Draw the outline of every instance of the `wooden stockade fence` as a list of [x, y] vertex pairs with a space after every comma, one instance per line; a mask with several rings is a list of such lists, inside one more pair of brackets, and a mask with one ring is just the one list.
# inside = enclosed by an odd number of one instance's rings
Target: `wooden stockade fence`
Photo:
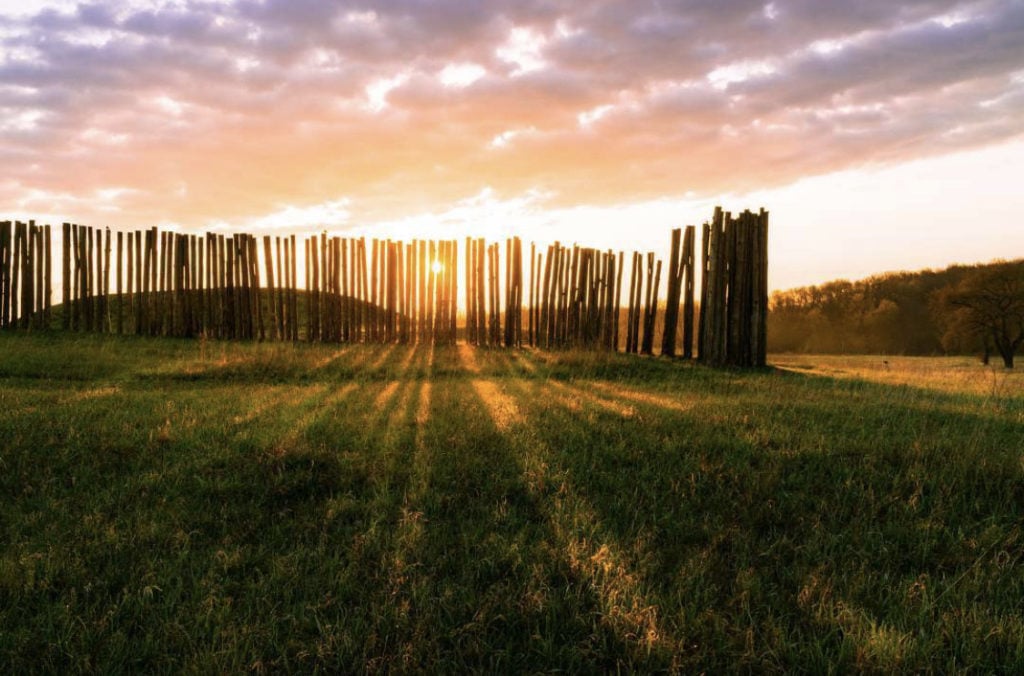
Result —
[[[661, 355], [693, 358], [695, 341], [699, 360], [711, 365], [757, 366], [765, 363], [767, 300], [767, 212], [744, 212], [736, 217], [716, 207], [712, 222], [704, 224], [700, 258], [696, 258], [696, 227], [673, 230], [667, 267], [652, 253], [633, 252], [627, 261], [623, 253], [555, 243], [542, 250], [530, 243], [527, 262], [518, 236], [500, 244], [466, 237], [462, 262], [464, 325], [459, 332], [459, 241], [415, 240], [411, 242], [318, 235], [303, 237], [172, 233], [151, 229], [123, 232], [64, 223], [60, 232], [62, 304], [52, 307], [51, 227], [30, 222], [0, 222], [0, 328], [32, 331], [53, 328], [56, 314], [63, 330], [140, 335], [344, 343], [353, 342], [453, 344], [460, 335], [469, 344], [484, 346], [604, 349], [654, 355], [657, 336]], [[661, 325], [658, 321], [662, 272], [666, 280]], [[699, 307], [694, 298], [698, 263], [701, 294]], [[625, 304], [622, 297], [629, 264]]]
[[703, 226], [702, 270], [700, 332], [698, 343], [699, 360], [710, 365], [762, 366], [766, 363], [768, 288], [767, 244], [768, 240], [768, 214], [763, 209], [757, 214], [745, 211], [736, 218], [716, 207], [712, 222]]
[[44, 328], [50, 326], [51, 310], [51, 226], [37, 226], [33, 220], [27, 223], [0, 222], [0, 327], [30, 330]]

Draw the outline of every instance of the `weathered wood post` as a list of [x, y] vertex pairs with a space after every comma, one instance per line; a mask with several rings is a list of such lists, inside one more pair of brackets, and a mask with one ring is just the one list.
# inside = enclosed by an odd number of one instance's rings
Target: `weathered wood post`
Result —
[[661, 350], [661, 354], [670, 357], [675, 355], [675, 346], [676, 340], [682, 276], [683, 272], [680, 259], [681, 235], [681, 229], [677, 228], [671, 231], [671, 242], [668, 272], [665, 316]]
[[686, 226], [683, 248], [683, 265], [685, 266], [684, 281], [683, 318], [683, 359], [689, 359], [693, 358], [694, 316], [694, 283], [695, 279], [694, 270], [694, 250], [695, 226]]

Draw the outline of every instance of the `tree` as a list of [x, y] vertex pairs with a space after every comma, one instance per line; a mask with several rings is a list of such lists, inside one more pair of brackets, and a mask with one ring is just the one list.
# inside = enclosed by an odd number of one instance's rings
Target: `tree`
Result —
[[936, 322], [942, 332], [940, 341], [943, 349], [947, 354], [963, 354], [980, 350], [982, 363], [988, 366], [993, 349], [991, 339], [988, 332], [974, 321], [973, 314], [969, 308], [950, 306], [947, 298], [940, 292], [940, 302], [935, 306]]
[[947, 325], [946, 341], [974, 339], [988, 350], [991, 345], [999, 352], [1007, 368], [1013, 368], [1015, 354], [1024, 342], [1024, 262], [1014, 262], [989, 266], [967, 276], [957, 285], [940, 293], [940, 303], [950, 315]]

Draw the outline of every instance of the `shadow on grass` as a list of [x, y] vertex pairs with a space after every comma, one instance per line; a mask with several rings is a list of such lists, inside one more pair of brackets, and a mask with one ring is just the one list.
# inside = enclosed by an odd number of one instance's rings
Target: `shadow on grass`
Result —
[[[317, 346], [222, 346], [229, 370], [193, 380], [173, 376], [200, 363], [196, 345], [171, 345], [162, 363], [148, 352], [159, 341], [124, 340], [125, 353], [93, 358], [87, 387], [37, 378], [1, 419], [4, 503], [0, 522], [9, 545], [0, 554], [0, 658], [11, 670], [284, 671], [436, 670], [441, 671], [781, 670], [1018, 671], [1024, 661], [1021, 618], [1024, 496], [1020, 450], [1024, 443], [1017, 404], [811, 375], [714, 371], [669, 360], [597, 354], [473, 351], [439, 347]], [[42, 372], [46, 361], [37, 354], [23, 372]]]
[[[515, 401], [531, 430], [562, 466], [570, 489], [592, 507], [603, 532], [625, 552], [644, 544], [640, 575], [649, 585], [679, 655], [689, 643], [704, 647], [693, 667], [774, 669], [842, 666], [873, 669], [950, 667], [975, 662], [983, 669], [1022, 664], [1021, 613], [1009, 599], [1018, 598], [1024, 585], [1013, 571], [1022, 553], [1019, 530], [1024, 494], [1019, 455], [1021, 428], [1003, 416], [941, 410], [944, 396], [908, 397], [905, 389], [870, 384], [836, 387], [835, 382], [749, 374], [744, 397], [680, 391], [676, 400], [609, 381], [514, 382]], [[954, 618], [963, 611], [983, 619], [973, 628]]]
[[576, 574], [561, 558], [557, 538], [522, 480], [522, 465], [471, 384], [459, 379], [441, 387], [432, 382], [430, 412], [416, 444], [413, 466], [417, 469], [387, 565], [389, 587], [376, 593], [383, 613], [368, 656], [370, 666], [383, 669], [504, 670], [607, 668], [615, 666], [615, 636], [596, 627], [588, 620], [598, 608], [598, 601], [586, 586], [575, 583]]
[[576, 490], [571, 478], [561, 464], [559, 454], [533, 434], [527, 412], [520, 399], [509, 392], [515, 381], [499, 379], [474, 379], [473, 389], [500, 437], [497, 443], [511, 455], [524, 497], [535, 503], [534, 509], [546, 532], [554, 567], [562, 571], [561, 589], [553, 592], [577, 599], [583, 604], [573, 612], [594, 618], [592, 626], [577, 639], [576, 652], [585, 658], [570, 666], [590, 670], [667, 668], [673, 664], [672, 651], [666, 649], [657, 607], [646, 594], [646, 583], [631, 566], [631, 558], [636, 552], [624, 550], [616, 539], [608, 536], [596, 511]]

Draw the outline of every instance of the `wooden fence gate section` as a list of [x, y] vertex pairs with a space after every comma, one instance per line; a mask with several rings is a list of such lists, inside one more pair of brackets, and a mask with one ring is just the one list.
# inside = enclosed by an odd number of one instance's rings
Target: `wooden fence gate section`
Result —
[[[764, 366], [766, 354], [768, 213], [744, 211], [736, 217], [716, 207], [711, 223], [704, 223], [700, 258], [695, 253], [696, 227], [672, 230], [668, 267], [650, 251], [644, 254], [553, 244], [541, 251], [532, 243], [524, 263], [522, 241], [516, 236], [501, 244], [466, 237], [463, 248], [463, 326], [459, 328], [460, 260], [458, 240], [415, 240], [411, 242], [330, 236], [325, 233], [303, 237], [176, 233], [151, 229], [119, 232], [66, 223], [61, 228], [61, 303], [54, 306], [51, 226], [0, 221], [0, 328], [27, 331], [52, 329], [138, 335], [320, 342], [454, 343], [458, 337], [477, 346], [599, 349], [654, 354], [656, 338], [661, 355], [691, 357], [711, 365]], [[664, 271], [666, 291], [659, 324], [659, 292]], [[700, 304], [694, 302], [698, 264], [701, 287]], [[622, 295], [627, 262], [629, 269], [625, 308]]]

